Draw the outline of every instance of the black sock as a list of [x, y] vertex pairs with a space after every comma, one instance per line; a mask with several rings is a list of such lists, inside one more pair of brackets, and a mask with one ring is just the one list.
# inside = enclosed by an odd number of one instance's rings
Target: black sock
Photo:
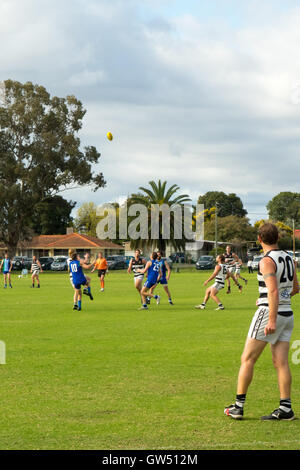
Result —
[[246, 398], [246, 394], [239, 394], [241, 395], [236, 395], [236, 401], [235, 403], [236, 407], [243, 408], [245, 403]]

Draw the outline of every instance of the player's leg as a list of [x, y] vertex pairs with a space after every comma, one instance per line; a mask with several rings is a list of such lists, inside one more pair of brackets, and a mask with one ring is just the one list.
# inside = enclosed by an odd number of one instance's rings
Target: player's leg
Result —
[[195, 306], [195, 308], [200, 309], [205, 309], [206, 304], [210, 296], [211, 291], [211, 287], [208, 287], [206, 290], [203, 302], [200, 304]]
[[74, 285], [74, 294], [73, 299], [74, 301], [73, 310], [78, 310], [78, 291], [75, 287]]
[[157, 303], [158, 305], [160, 301], [160, 296], [153, 293], [155, 288], [156, 288], [158, 284], [156, 283], [150, 287], [148, 291], [147, 296], [150, 300], [152, 298], [156, 299]]
[[84, 287], [85, 285], [83, 293], [89, 296], [91, 301], [92, 299], [93, 301], [93, 297], [91, 293], [91, 285], [90, 287], [91, 282], [91, 278], [89, 276], [85, 276], [85, 282], [83, 283]]
[[11, 274], [12, 273], [8, 272], [7, 277], [9, 287], [12, 288], [11, 279]]
[[103, 293], [105, 284], [104, 277], [105, 279], [105, 273], [102, 273], [100, 277], [100, 282], [101, 290]]
[[139, 309], [148, 309], [146, 297], [147, 297], [148, 288], [146, 283], [141, 289], [140, 293], [142, 301], [142, 307]]
[[169, 292], [168, 284], [164, 285], [163, 286], [163, 287], [168, 297], [168, 301], [170, 305], [174, 305], [173, 304], [170, 291]]
[[256, 362], [263, 351], [265, 347], [268, 343], [265, 341], [257, 340], [253, 338], [248, 337], [242, 355], [241, 360], [241, 364], [238, 376], [237, 392], [236, 399], [235, 403], [225, 408], [224, 412], [226, 415], [236, 419], [243, 419], [243, 410], [245, 402], [248, 389], [251, 383], [253, 377], [254, 367]]
[[77, 301], [78, 309], [76, 310], [81, 311], [82, 307], [82, 293], [81, 286], [78, 288], [76, 288], [77, 294]]
[[252, 380], [254, 368], [255, 363], [261, 354], [267, 344], [267, 342], [259, 340], [252, 338], [247, 338], [244, 350], [241, 359], [241, 365], [238, 378], [237, 394], [246, 394], [249, 386]]
[[40, 284], [39, 275], [37, 272], [36, 277], [37, 283], [37, 287], [40, 288]]
[[240, 279], [244, 281], [246, 286], [248, 282], [247, 279], [241, 276], [240, 272], [239, 271], [236, 275], [236, 279], [238, 283], [238, 279]]
[[32, 281], [32, 286], [30, 287], [34, 288], [35, 286], [35, 273], [33, 272], [31, 277]]
[[[232, 273], [229, 273], [229, 277], [231, 277], [234, 283], [238, 288], [241, 293], [242, 291], [242, 287], [236, 279], [234, 273], [230, 272]], [[230, 291], [230, 286], [229, 288], [229, 292], [227, 291], [228, 294]], [[229, 278], [228, 279], [229, 281]]]
[[273, 411], [270, 415], [261, 417], [264, 420], [294, 420], [294, 413], [292, 409], [291, 398], [291, 387], [292, 379], [288, 360], [289, 356], [289, 341], [278, 341], [273, 345], [271, 345], [272, 358], [274, 366], [277, 372], [279, 390], [280, 394], [280, 399], [279, 408]]
[[226, 278], [227, 282], [227, 292], [226, 292], [227, 294], [231, 293], [230, 277], [232, 277], [232, 273], [229, 271], [228, 270], [228, 274]]
[[134, 277], [134, 282], [135, 288], [138, 292], [141, 300], [142, 305], [143, 304], [143, 300], [141, 295], [142, 285], [143, 277]]
[[212, 285], [210, 295], [212, 299], [216, 302], [218, 306], [217, 310], [224, 310], [224, 307], [222, 303], [218, 297], [217, 295], [219, 291], [220, 290], [213, 286]]
[[7, 274], [5, 273], [3, 274], [4, 278], [4, 288], [7, 288]]

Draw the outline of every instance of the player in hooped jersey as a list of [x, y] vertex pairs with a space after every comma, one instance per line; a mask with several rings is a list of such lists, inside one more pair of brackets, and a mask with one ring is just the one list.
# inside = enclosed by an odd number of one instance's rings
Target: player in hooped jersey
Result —
[[10, 288], [12, 288], [11, 279], [12, 262], [11, 261], [9, 257], [8, 253], [5, 253], [5, 256], [3, 260], [1, 262], [0, 269], [1, 271], [3, 266], [4, 284], [4, 288], [7, 288], [7, 283], [8, 283]]
[[91, 293], [90, 282], [91, 281], [89, 277], [84, 275], [83, 269], [89, 269], [94, 266], [94, 263], [87, 264], [87, 259], [81, 260], [76, 252], [71, 255], [71, 260], [69, 264], [70, 273], [72, 273], [73, 284], [75, 289], [74, 298], [74, 303], [73, 310], [81, 311], [82, 295], [81, 286], [86, 286], [86, 291], [84, 291], [93, 301], [93, 297]]
[[[130, 275], [132, 271], [134, 275], [134, 284], [139, 294], [141, 294], [142, 286], [142, 282], [144, 278], [144, 274], [140, 273], [140, 270], [144, 269], [146, 264], [146, 260], [141, 257], [141, 251], [140, 249], [136, 249], [134, 258], [131, 258], [127, 271]], [[141, 300], [142, 302], [142, 297]]]
[[147, 296], [151, 298], [155, 298], [158, 305], [160, 302], [160, 295], [155, 295], [151, 293], [151, 288], [156, 285], [160, 278], [161, 278], [162, 274], [159, 262], [157, 259], [157, 253], [153, 251], [150, 261], [147, 262], [145, 268], [138, 271], [142, 274], [145, 274], [147, 271], [147, 280], [144, 285], [141, 291], [141, 295], [143, 304], [140, 310], [148, 310], [147, 302], [146, 300]]
[[225, 308], [220, 300], [217, 295], [220, 290], [224, 288], [226, 279], [228, 275], [227, 268], [225, 261], [225, 255], [217, 255], [216, 260], [217, 264], [213, 273], [204, 283], [205, 287], [211, 280], [215, 279], [215, 283], [206, 290], [205, 296], [203, 302], [199, 305], [195, 306], [195, 308], [200, 309], [205, 309], [207, 301], [210, 297], [216, 302], [218, 306], [215, 310], [223, 310]]
[[247, 392], [252, 380], [255, 363], [268, 343], [270, 343], [273, 362], [277, 372], [280, 397], [279, 407], [270, 414], [261, 418], [263, 420], [294, 420], [294, 414], [291, 404], [291, 375], [288, 361], [290, 340], [293, 329], [293, 313], [291, 305], [291, 297], [299, 292], [299, 285], [293, 260], [289, 254], [278, 248], [278, 229], [274, 224], [266, 223], [260, 227], [258, 234], [258, 240], [263, 249], [264, 256], [260, 262], [258, 272], [259, 296], [257, 303], [258, 308], [251, 323], [247, 339], [242, 356], [238, 380], [236, 399], [235, 403], [225, 408], [224, 413], [235, 419], [242, 419], [244, 414], [244, 406]]
[[246, 286], [248, 282], [243, 276], [242, 278], [241, 273], [240, 275], [241, 269], [243, 264], [241, 259], [238, 259], [238, 260], [235, 265], [235, 272], [234, 276], [237, 282], [238, 282], [238, 279], [242, 279], [244, 282]]
[[236, 264], [239, 260], [238, 256], [233, 252], [231, 246], [227, 244], [226, 249], [226, 250], [224, 254], [225, 259], [225, 263], [227, 266], [228, 275], [227, 280], [228, 285], [227, 294], [231, 293], [230, 278], [232, 278], [232, 279], [238, 287], [241, 293], [242, 287], [235, 278], [234, 273], [235, 275], [235, 268]]

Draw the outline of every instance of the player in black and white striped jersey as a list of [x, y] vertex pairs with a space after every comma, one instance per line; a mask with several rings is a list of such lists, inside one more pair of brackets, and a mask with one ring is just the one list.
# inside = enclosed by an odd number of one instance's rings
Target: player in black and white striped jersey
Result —
[[216, 260], [217, 264], [213, 273], [204, 283], [205, 287], [211, 280], [215, 279], [215, 283], [206, 290], [205, 296], [203, 302], [194, 308], [201, 309], [205, 309], [207, 301], [210, 297], [216, 302], [218, 306], [215, 310], [224, 310], [224, 307], [222, 303], [219, 299], [217, 295], [220, 290], [224, 288], [225, 284], [225, 280], [228, 274], [227, 270], [227, 266], [225, 264], [225, 259], [224, 255], [217, 255]]
[[134, 275], [134, 284], [136, 289], [138, 290], [139, 294], [141, 293], [143, 278], [144, 280], [144, 274], [141, 273], [140, 270], [144, 269], [146, 264], [146, 260], [145, 259], [141, 257], [141, 251], [140, 249], [136, 249], [134, 258], [131, 259], [129, 263], [128, 269], [128, 273], [131, 274], [132, 271]]
[[248, 282], [244, 277], [242, 277], [240, 273], [241, 273], [241, 269], [243, 264], [241, 259], [237, 259], [239, 260], [235, 263], [235, 271], [234, 276], [237, 282], [238, 282], [238, 279], [242, 279], [245, 283], [246, 286]]
[[261, 420], [294, 420], [294, 413], [291, 406], [291, 375], [288, 361], [290, 340], [293, 329], [293, 313], [291, 305], [291, 297], [299, 292], [299, 285], [293, 260], [289, 254], [278, 248], [278, 228], [273, 224], [267, 223], [260, 227], [258, 234], [258, 240], [264, 250], [264, 256], [260, 262], [258, 271], [259, 297], [257, 301], [258, 308], [252, 320], [242, 358], [238, 381], [236, 400], [235, 404], [231, 405], [223, 410], [226, 415], [236, 419], [242, 419], [246, 394], [252, 380], [254, 365], [267, 344], [271, 343], [271, 348], [273, 363], [277, 371], [280, 396], [279, 408], [275, 410], [269, 415], [263, 416]]
[[224, 254], [225, 259], [225, 263], [227, 267], [228, 275], [227, 279], [228, 287], [227, 292], [225, 293], [229, 294], [231, 292], [230, 279], [231, 277], [239, 289], [241, 293], [242, 289], [242, 286], [240, 285], [235, 277], [236, 263], [238, 263], [239, 259], [236, 253], [233, 252], [231, 246], [227, 244], [226, 249], [226, 250]]
[[33, 256], [32, 265], [31, 263], [32, 282], [32, 286], [30, 287], [34, 288], [35, 286], [35, 279], [37, 282], [37, 287], [40, 288], [39, 273], [42, 272], [43, 272], [42, 267], [39, 260], [38, 260], [36, 256]]

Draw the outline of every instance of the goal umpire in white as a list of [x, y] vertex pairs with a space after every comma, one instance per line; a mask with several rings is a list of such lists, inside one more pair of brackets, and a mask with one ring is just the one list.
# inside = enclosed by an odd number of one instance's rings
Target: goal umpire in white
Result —
[[270, 343], [274, 367], [277, 372], [280, 397], [279, 407], [270, 414], [261, 418], [263, 420], [294, 420], [294, 414], [291, 404], [291, 375], [288, 361], [290, 337], [292, 333], [294, 320], [291, 305], [291, 297], [299, 292], [299, 286], [294, 263], [292, 257], [278, 247], [278, 229], [274, 224], [266, 223], [259, 228], [258, 235], [258, 240], [263, 249], [264, 256], [260, 262], [258, 271], [259, 295], [257, 302], [258, 307], [251, 324], [241, 360], [241, 365], [238, 377], [237, 393], [235, 403], [225, 408], [224, 412], [227, 416], [242, 420], [247, 391], [251, 383], [255, 364], [267, 344]]

